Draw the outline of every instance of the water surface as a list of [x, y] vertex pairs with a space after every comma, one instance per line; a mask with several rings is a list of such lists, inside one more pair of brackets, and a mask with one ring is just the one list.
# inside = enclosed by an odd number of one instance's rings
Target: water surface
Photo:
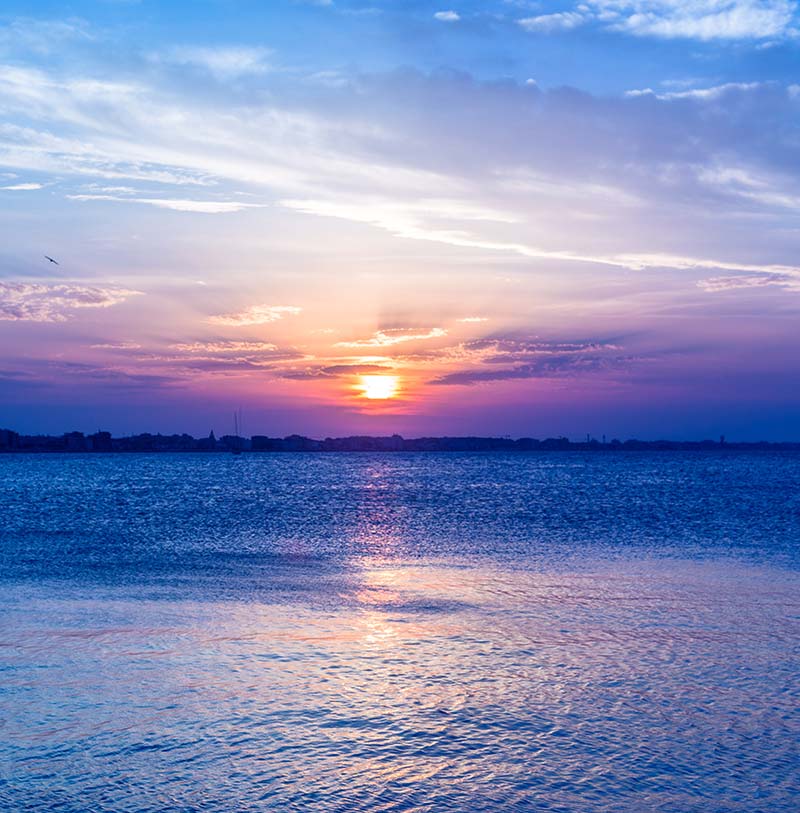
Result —
[[450, 454], [5, 456], [0, 459], [0, 802], [2, 810], [183, 811], [279, 810], [370, 811], [795, 811], [800, 790], [800, 658], [800, 456], [786, 453], [538, 454]]

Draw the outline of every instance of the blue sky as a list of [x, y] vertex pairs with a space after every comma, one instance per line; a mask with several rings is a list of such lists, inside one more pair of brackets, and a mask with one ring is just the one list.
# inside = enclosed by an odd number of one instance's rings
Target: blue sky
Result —
[[[84, 65], [102, 64], [105, 59], [134, 68], [143, 48], [159, 49], [180, 42], [216, 48], [224, 44], [270, 49], [278, 54], [284, 67], [300, 71], [384, 71], [406, 65], [429, 71], [443, 68], [464, 71], [481, 78], [535, 79], [546, 87], [568, 85], [599, 93], [623, 92], [633, 85], [784, 80], [796, 78], [798, 4], [791, 2], [633, 2], [561, 3], [513, 1], [445, 4], [422, 2], [325, 2], [230, 0], [166, 2], [100, 0], [81, 3], [5, 3], [6, 20], [28, 16], [30, 22], [51, 20], [75, 27], [76, 35], [66, 55], [54, 47], [49, 57], [75, 59], [77, 50]], [[53, 46], [59, 37], [51, 30]], [[107, 47], [97, 48], [100, 37]]]
[[[0, 24], [0, 423], [28, 431], [109, 428], [115, 431], [222, 429], [233, 407], [244, 406], [253, 432], [323, 434], [384, 431], [555, 434], [800, 437], [799, 360], [800, 212], [800, 21], [797, 2], [746, 0], [438, 3], [416, 2], [96, 2], [5, 3]], [[364, 398], [363, 376], [392, 376], [397, 394], [385, 403]]]

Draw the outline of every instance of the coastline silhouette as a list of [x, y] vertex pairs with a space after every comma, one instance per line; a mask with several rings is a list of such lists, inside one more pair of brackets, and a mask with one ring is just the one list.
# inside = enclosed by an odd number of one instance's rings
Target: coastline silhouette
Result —
[[636, 439], [604, 441], [587, 436], [586, 440], [574, 441], [564, 437], [537, 438], [523, 437], [514, 439], [507, 437], [451, 436], [406, 438], [396, 434], [389, 436], [351, 436], [335, 438], [315, 439], [296, 434], [283, 437], [225, 435], [217, 438], [212, 430], [207, 437], [196, 438], [188, 434], [143, 434], [115, 437], [105, 430], [90, 434], [74, 431], [59, 435], [25, 435], [9, 429], [0, 429], [0, 452], [107, 453], [153, 452], [208, 453], [250, 452], [255, 453], [316, 452], [520, 452], [573, 451], [619, 452], [624, 451], [692, 451], [747, 450], [800, 451], [800, 441], [766, 442], [730, 442], [723, 436], [716, 440], [642, 440]]

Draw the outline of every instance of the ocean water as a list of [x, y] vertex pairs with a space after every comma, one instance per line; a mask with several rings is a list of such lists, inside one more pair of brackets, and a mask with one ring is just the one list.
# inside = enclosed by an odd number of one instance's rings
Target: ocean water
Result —
[[0, 811], [562, 811], [572, 813], [711, 813], [800, 811], [800, 455], [772, 453], [543, 454], [132, 455], [0, 456]]

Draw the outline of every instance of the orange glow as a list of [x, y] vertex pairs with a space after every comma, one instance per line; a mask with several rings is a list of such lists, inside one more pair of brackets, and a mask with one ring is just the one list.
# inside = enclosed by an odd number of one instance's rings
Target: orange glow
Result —
[[357, 388], [363, 397], [373, 400], [383, 400], [393, 398], [398, 394], [399, 386], [399, 379], [395, 376], [373, 375], [364, 375], [359, 378]]

